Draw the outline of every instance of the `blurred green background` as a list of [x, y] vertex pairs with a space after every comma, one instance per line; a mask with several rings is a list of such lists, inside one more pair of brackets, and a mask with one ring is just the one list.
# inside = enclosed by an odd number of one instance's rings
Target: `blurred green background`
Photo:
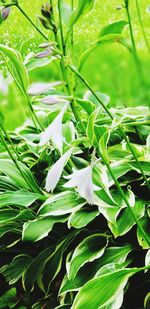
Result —
[[[95, 90], [108, 94], [111, 99], [110, 104], [113, 106], [133, 106], [150, 104], [150, 82], [149, 78], [150, 64], [150, 55], [146, 48], [139, 23], [135, 2], [132, 0], [130, 6], [132, 21], [136, 43], [145, 81], [145, 85], [141, 85], [136, 67], [131, 54], [121, 45], [117, 43], [100, 46], [91, 54], [82, 72], [86, 78]], [[124, 3], [120, 0], [107, 0], [103, 1], [97, 0], [94, 10], [78, 22], [75, 28], [74, 38], [75, 40], [75, 57], [79, 57], [92, 43], [97, 37], [102, 27], [112, 22], [120, 20], [127, 20], [125, 9], [118, 10], [117, 7]], [[6, 44], [19, 50], [24, 50], [24, 55], [32, 51], [37, 52], [39, 43], [44, 42], [44, 40], [34, 29], [21, 13], [13, 6], [9, 18], [0, 25], [0, 43]], [[0, 103], [1, 109], [4, 113], [6, 124], [8, 129], [13, 129], [22, 123], [25, 118], [25, 110], [26, 102], [14, 84], [11, 84], [7, 94], [3, 94], [0, 88]], [[30, 72], [30, 82], [37, 81], [52, 81], [60, 78], [58, 71], [54, 63], [46, 67], [39, 68]], [[39, 25], [38, 16], [40, 13], [40, 7], [46, 1], [40, 0], [31, 1], [29, 0], [23, 0], [18, 2], [34, 22], [38, 24], [45, 33], [52, 39], [52, 34]], [[150, 14], [147, 9], [149, 5], [149, 0], [139, 0], [143, 23], [150, 45]], [[129, 30], [127, 26], [124, 33], [129, 39]], [[79, 86], [79, 92], [84, 92], [86, 88]], [[5, 70], [1, 65], [0, 67], [5, 75]]]

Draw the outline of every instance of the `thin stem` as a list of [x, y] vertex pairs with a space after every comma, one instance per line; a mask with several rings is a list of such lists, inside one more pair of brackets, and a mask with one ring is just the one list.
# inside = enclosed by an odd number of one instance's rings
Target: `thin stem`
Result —
[[[39, 122], [37, 117], [35, 113], [31, 103], [29, 99], [28, 95], [25, 88], [24, 89], [24, 85], [21, 85], [17, 80], [14, 75], [5, 58], [3, 54], [2, 55], [2, 56], [6, 65], [7, 68], [14, 80], [17, 86], [21, 92], [25, 97], [27, 101], [28, 105], [29, 113], [37, 131], [39, 131], [35, 121], [35, 118], [37, 122], [40, 126], [42, 130], [43, 129], [40, 123]], [[21, 75], [20, 78], [21, 80]], [[19, 75], [19, 72], [18, 73]]]
[[81, 73], [78, 72], [73, 66], [69, 65], [68, 66], [76, 75], [77, 76], [78, 76], [80, 80], [84, 83], [94, 96], [99, 102], [109, 116], [113, 121], [113, 117], [109, 110], [105, 105], [100, 99], [90, 86], [89, 84], [81, 74]]
[[145, 30], [143, 26], [141, 15], [140, 10], [139, 4], [138, 0], [135, 0], [136, 4], [137, 12], [138, 12], [138, 16], [142, 32], [145, 42], [145, 44], [149, 52], [150, 52], [150, 46], [146, 35]]
[[64, 40], [63, 29], [62, 19], [61, 12], [61, 0], [58, 0], [58, 11], [59, 15], [60, 29], [60, 34], [61, 38], [62, 48], [64, 56], [66, 56], [66, 48]]
[[[73, 52], [74, 38], [74, 27], [72, 27], [71, 36], [71, 40], [72, 52]], [[74, 7], [74, 0], [71, 0], [71, 9], [73, 13]]]
[[1, 129], [4, 133], [12, 148], [12, 149], [16, 155], [17, 159], [20, 160], [19, 155], [15, 148], [9, 135], [3, 125], [0, 123], [0, 125]]
[[19, 7], [21, 6], [17, 3], [18, 4], [14, 4], [20, 11], [27, 19], [37, 31], [41, 34], [44, 39], [48, 41], [48, 38], [38, 27], [31, 19], [22, 8], [23, 7]]
[[[100, 104], [104, 109], [111, 119], [112, 120], [113, 120], [113, 116], [112, 114], [107, 107], [100, 99], [95, 92], [84, 78], [75, 68], [69, 65], [67, 66], [78, 76], [91, 92], [98, 101]], [[148, 182], [143, 170], [142, 166], [141, 166], [140, 162], [139, 162], [135, 152], [124, 132], [124, 131], [120, 125], [119, 128], [121, 134], [125, 140], [134, 158], [137, 163], [143, 177], [144, 181], [145, 181], [148, 188], [150, 191], [150, 186], [149, 182]]]
[[148, 237], [139, 221], [136, 216], [126, 197], [126, 196], [119, 183], [116, 177], [115, 177], [111, 167], [109, 163], [107, 162], [102, 154], [102, 153], [100, 154], [110, 174], [112, 178], [113, 179], [116, 186], [121, 195], [127, 206], [134, 220], [137, 225], [143, 236], [143, 237], [146, 241], [150, 248], [150, 241], [149, 237]]
[[20, 173], [20, 174], [23, 178], [27, 184], [30, 189], [32, 190], [32, 189], [29, 182], [28, 181], [25, 176], [23, 172], [22, 171], [22, 170], [14, 156], [8, 146], [3, 136], [3, 134], [1, 130], [0, 131], [0, 137], [3, 144], [10, 157], [14, 163], [16, 167]]
[[144, 80], [141, 64], [140, 59], [139, 59], [137, 51], [134, 37], [134, 33], [133, 31], [131, 19], [129, 7], [129, 1], [125, 0], [124, 0], [125, 4], [125, 7], [126, 11], [129, 24], [130, 34], [133, 50], [133, 55], [135, 63], [138, 73], [139, 80], [141, 84], [142, 85], [146, 86], [145, 83], [145, 78]]
[[[60, 29], [60, 33], [62, 49], [63, 54], [61, 58], [62, 62], [62, 63], [61, 67], [64, 80], [66, 82], [66, 86], [68, 94], [71, 95], [72, 95], [72, 92], [69, 86], [68, 76], [67, 67], [66, 68], [64, 58], [66, 55], [66, 46], [64, 40], [63, 27], [62, 23], [61, 8], [61, 0], [58, 0], [58, 9], [59, 15]], [[77, 122], [79, 121], [80, 124], [83, 131], [85, 129], [80, 117], [80, 116], [77, 109], [76, 102], [75, 98], [74, 97], [70, 104], [74, 115]]]

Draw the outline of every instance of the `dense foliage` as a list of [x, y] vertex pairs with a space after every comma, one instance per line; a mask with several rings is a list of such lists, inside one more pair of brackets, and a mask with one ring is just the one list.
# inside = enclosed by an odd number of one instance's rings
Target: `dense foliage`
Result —
[[[82, 67], [88, 63], [88, 56], [97, 45], [118, 43], [123, 45], [133, 57], [141, 83], [145, 86], [142, 68], [135, 44], [130, 15], [130, 1], [124, 0], [124, 8], [127, 13], [127, 20], [119, 20], [102, 28], [97, 39], [77, 60], [74, 56], [74, 28], [79, 19], [93, 9], [95, 0], [78, 0], [77, 5], [71, 0], [71, 5], [62, 0], [58, 0], [57, 7], [53, 8], [53, 1], [42, 5], [39, 19], [44, 28], [53, 33], [54, 39], [50, 40], [40, 28], [26, 16], [29, 21], [43, 37], [43, 42], [39, 47], [39, 53], [30, 53], [23, 59], [21, 54], [13, 48], [0, 43], [0, 49], [2, 66], [6, 66], [9, 74], [25, 98], [28, 111], [28, 118], [24, 124], [12, 132], [8, 132], [5, 123], [4, 116], [0, 113], [0, 248], [1, 256], [0, 271], [1, 277], [0, 308], [28, 308], [39, 309], [43, 308], [88, 309], [150, 308], [149, 274], [150, 264], [150, 213], [149, 204], [150, 176], [150, 114], [148, 106], [112, 108], [109, 104], [110, 99], [108, 95], [98, 91], [94, 91], [82, 74]], [[30, 72], [54, 61], [63, 80], [30, 84]], [[24, 11], [17, 0], [10, 3], [3, 1], [1, 16], [2, 25], [9, 16], [11, 6], [15, 6], [25, 15]], [[82, 84], [86, 89], [84, 95], [80, 97], [78, 89]], [[131, 37], [128, 38], [123, 34], [125, 27], [129, 27]]]

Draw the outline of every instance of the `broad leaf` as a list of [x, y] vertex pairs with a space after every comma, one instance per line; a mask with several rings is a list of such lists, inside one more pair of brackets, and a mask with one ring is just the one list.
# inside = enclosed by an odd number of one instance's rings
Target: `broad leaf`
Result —
[[67, 265], [67, 270], [69, 279], [73, 280], [79, 270], [85, 263], [94, 261], [96, 259], [100, 258], [103, 254], [105, 250], [107, 243], [107, 237], [102, 235], [103, 234], [93, 234], [95, 235], [91, 235], [82, 241], [79, 245], [75, 250], [71, 258], [71, 259]]
[[66, 222], [68, 217], [64, 216], [59, 216], [55, 217], [49, 216], [50, 217], [43, 218], [39, 218], [35, 220], [31, 221], [25, 223], [23, 227], [23, 232], [22, 237], [23, 241], [32, 241], [32, 242], [41, 240], [42, 239], [47, 236], [48, 236], [49, 232], [53, 229], [54, 224], [61, 222]]
[[91, 280], [82, 287], [76, 297], [73, 304], [72, 309], [85, 309], [85, 307], [87, 307], [91, 309], [95, 309], [104, 308], [102, 307], [108, 305], [114, 301], [116, 297], [116, 296], [120, 294], [120, 291], [122, 291], [126, 285], [129, 278], [133, 275], [139, 271], [139, 269], [137, 268], [131, 268], [127, 269], [123, 269], [115, 271], [111, 273], [105, 274]]

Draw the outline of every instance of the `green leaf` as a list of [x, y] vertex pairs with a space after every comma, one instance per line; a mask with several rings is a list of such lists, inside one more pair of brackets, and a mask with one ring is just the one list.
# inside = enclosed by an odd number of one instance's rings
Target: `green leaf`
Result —
[[86, 263], [94, 261], [96, 259], [100, 258], [103, 254], [107, 245], [107, 237], [102, 235], [103, 234], [95, 234], [89, 236], [81, 242], [75, 250], [70, 260], [67, 265], [67, 271], [69, 279], [72, 280], [74, 279], [77, 273], [82, 266]]
[[92, 143], [94, 141], [95, 135], [94, 128], [96, 119], [99, 113], [99, 108], [97, 108], [97, 109], [93, 111], [89, 118], [86, 131], [87, 136]]
[[[112, 232], [115, 237], [121, 236], [125, 234], [136, 224], [134, 219], [128, 207], [122, 210], [122, 211], [118, 217], [115, 224], [113, 224], [109, 222], [108, 225]], [[144, 201], [140, 200], [137, 200], [135, 203], [134, 207], [132, 209], [135, 215], [138, 220], [144, 216], [145, 210], [145, 205]], [[130, 204], [130, 200], [128, 196], [129, 202]]]
[[[21, 162], [18, 162], [18, 164], [21, 170], [25, 177], [25, 179], [17, 168], [13, 161], [12, 161], [8, 159], [0, 159], [0, 171], [11, 178], [15, 183], [18, 188], [25, 188], [32, 189], [34, 193], [35, 192], [41, 193], [41, 191], [36, 182], [30, 170], [26, 165]], [[27, 179], [27, 183], [25, 180], [26, 179]]]
[[69, 245], [75, 237], [78, 232], [73, 232], [67, 236], [57, 245], [55, 250], [53, 254], [51, 255], [46, 264], [44, 270], [42, 275], [41, 273], [41, 278], [40, 278], [44, 287], [45, 291], [49, 291], [52, 282], [56, 277], [60, 271], [62, 267], [63, 257], [64, 253], [67, 249]]
[[[139, 221], [143, 229], [147, 235], [148, 239], [149, 237], [149, 243], [150, 241], [150, 221], [148, 217], [149, 216], [144, 215], [146, 216]], [[148, 243], [147, 242], [143, 237], [143, 233], [141, 233], [141, 230], [138, 226], [137, 231], [137, 236], [139, 244], [143, 249], [148, 249], [150, 248]]]
[[68, 228], [73, 227], [77, 229], [79, 229], [85, 227], [87, 225], [99, 215], [99, 211], [97, 210], [95, 210], [83, 208], [75, 212], [73, 212], [69, 218], [68, 223]]
[[121, 265], [123, 263], [124, 263], [128, 255], [132, 250], [132, 247], [129, 245], [125, 246], [119, 247], [107, 247], [105, 250], [103, 255], [98, 259], [93, 262], [90, 263], [90, 268], [88, 264], [87, 264], [80, 269], [75, 278], [73, 281], [69, 280], [68, 277], [65, 276], [60, 289], [60, 294], [67, 293], [65, 292], [79, 290], [80, 286], [81, 287], [87, 282], [94, 277], [97, 272], [103, 267], [106, 265], [109, 265], [113, 263], [117, 263]]
[[106, 161], [109, 162], [109, 159], [107, 150], [107, 146], [110, 136], [110, 132], [106, 132], [106, 134], [105, 132], [101, 138], [100, 137], [99, 146], [100, 152], [103, 156]]
[[35, 220], [31, 221], [25, 223], [23, 227], [22, 237], [23, 241], [31, 241], [33, 242], [38, 241], [42, 239], [47, 236], [48, 236], [49, 232], [53, 229], [54, 224], [61, 222], [62, 223], [67, 221], [68, 216], [58, 216], [56, 217], [52, 216], [50, 217], [51, 216], [44, 218], [39, 218]]
[[118, 34], [122, 33], [122, 32], [124, 29], [127, 24], [128, 26], [128, 22], [124, 20], [119, 20], [121, 21], [114, 22], [108, 25], [101, 29], [99, 36], [100, 37], [110, 34]]
[[27, 220], [34, 219], [34, 216], [30, 210], [28, 209], [23, 210], [19, 212], [18, 210], [12, 209], [6, 208], [8, 209], [0, 209], [0, 223], [5, 222], [14, 221], [15, 219], [15, 221], [23, 219], [21, 220]]
[[36, 282], [37, 278], [43, 271], [43, 269], [47, 260], [49, 259], [54, 250], [54, 246], [51, 246], [42, 251], [32, 260], [23, 276], [23, 283], [24, 289], [28, 292], [32, 290], [35, 282]]
[[59, 216], [71, 213], [79, 209], [86, 204], [85, 200], [77, 196], [77, 194], [73, 191], [64, 191], [64, 192], [54, 195], [48, 199], [46, 201], [41, 207], [39, 210], [38, 215], [43, 217], [48, 216]]
[[[150, 176], [150, 166], [149, 162], [143, 161], [139, 161], [141, 166], [143, 170], [146, 175]], [[130, 167], [140, 173], [142, 172], [139, 170], [139, 165], [138, 167], [137, 162], [130, 162], [129, 165]]]
[[2, 276], [5, 276], [7, 282], [9, 282], [9, 284], [15, 284], [22, 276], [24, 272], [27, 268], [31, 262], [32, 260], [31, 256], [23, 254], [22, 254], [15, 257], [10, 264], [6, 265], [5, 265], [0, 269], [0, 273], [4, 275]]
[[17, 190], [19, 191], [8, 191], [1, 194], [0, 195], [0, 208], [1, 208], [8, 205], [16, 205], [21, 206], [28, 207], [34, 203], [37, 199], [42, 199], [45, 197], [39, 194], [35, 193], [34, 193], [27, 191]]
[[13, 288], [9, 290], [3, 294], [0, 298], [0, 309], [5, 309], [9, 307], [10, 308], [15, 308], [18, 302], [16, 290], [16, 288]]
[[120, 269], [115, 271], [111, 273], [107, 273], [91, 280], [84, 285], [80, 290], [75, 299], [73, 304], [72, 309], [84, 309], [88, 307], [88, 308], [93, 309], [99, 309], [113, 302], [120, 293], [124, 288], [127, 283], [128, 279], [133, 275], [139, 271], [139, 269], [137, 268], [129, 268], [127, 269]]
[[87, 13], [91, 11], [93, 8], [96, 1], [94, 0], [78, 0], [78, 4], [77, 9], [74, 10], [71, 16], [69, 26], [71, 29], [74, 25], [82, 15]]
[[67, 3], [66, 3], [62, 0], [61, 3], [61, 8], [60, 6], [61, 10], [61, 14], [62, 20], [64, 24], [64, 25], [68, 27], [69, 25], [72, 12], [71, 6]]
[[24, 66], [22, 58], [19, 52], [5, 45], [0, 44], [0, 53], [1, 51], [3, 55], [8, 57], [10, 59], [13, 64], [15, 69], [14, 74], [13, 74], [15, 79], [23, 89], [25, 91], [27, 89], [28, 85], [28, 75], [25, 66]]

